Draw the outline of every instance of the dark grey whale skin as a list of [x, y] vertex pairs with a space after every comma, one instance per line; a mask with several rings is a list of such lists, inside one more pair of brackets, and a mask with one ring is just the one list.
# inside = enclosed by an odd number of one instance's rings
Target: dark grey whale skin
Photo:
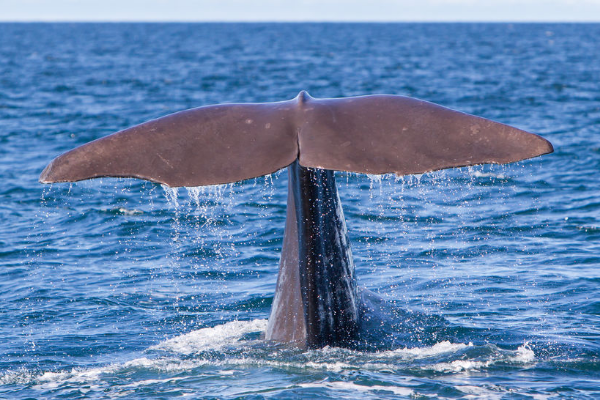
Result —
[[361, 295], [357, 287], [352, 256], [342, 209], [335, 183], [334, 170], [375, 174], [393, 173], [397, 175], [416, 174], [440, 169], [488, 163], [509, 163], [553, 152], [552, 144], [541, 137], [506, 125], [445, 108], [431, 103], [401, 96], [380, 95], [335, 99], [314, 99], [303, 91], [294, 99], [275, 103], [214, 105], [183, 111], [135, 126], [81, 146], [54, 159], [39, 176], [42, 183], [69, 182], [101, 177], [135, 177], [176, 187], [222, 184], [256, 177], [288, 167], [288, 209], [277, 286], [266, 335], [267, 340], [290, 343], [301, 347], [346, 346], [355, 338], [361, 322]]
[[266, 339], [283, 342], [293, 342], [298, 345], [311, 347], [342, 346], [349, 343], [355, 338], [359, 325], [359, 304], [360, 300], [355, 277], [354, 265], [344, 217], [335, 182], [334, 171], [301, 167], [296, 160], [288, 168], [288, 217], [285, 230], [280, 269], [273, 306], [266, 335]]

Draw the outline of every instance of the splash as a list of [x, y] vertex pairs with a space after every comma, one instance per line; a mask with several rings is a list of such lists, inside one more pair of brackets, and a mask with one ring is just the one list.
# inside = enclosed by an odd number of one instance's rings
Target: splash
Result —
[[454, 373], [485, 369], [497, 364], [511, 364], [516, 365], [529, 364], [535, 362], [535, 355], [533, 351], [529, 346], [527, 342], [515, 351], [504, 350], [496, 349], [492, 354], [488, 355], [486, 360], [468, 359], [454, 360], [456, 361], [439, 363], [434, 365], [425, 367], [425, 369], [432, 369], [437, 372]]
[[[4, 385], [26, 385], [39, 394], [69, 393], [76, 389], [78, 393], [126, 395], [132, 391], [157, 390], [165, 385], [195, 386], [199, 377], [216, 376], [229, 386], [231, 396], [266, 391], [292, 394], [301, 389], [308, 390], [307, 394], [320, 389], [330, 393], [341, 393], [345, 399], [349, 395], [384, 396], [388, 395], [414, 397], [423, 394], [422, 380], [403, 377], [406, 370], [430, 371], [452, 375], [484, 369], [495, 364], [519, 366], [533, 362], [536, 357], [527, 343], [512, 351], [475, 345], [443, 341], [430, 346], [407, 348], [378, 352], [367, 352], [328, 347], [312, 350], [295, 349], [255, 339], [268, 327], [265, 319], [247, 321], [232, 321], [212, 327], [203, 328], [164, 341], [148, 348], [143, 356], [125, 362], [90, 368], [74, 368], [62, 371], [46, 371], [36, 372], [23, 369], [0, 375], [0, 383]], [[236, 377], [246, 374], [248, 367], [266, 369], [281, 373], [291, 372], [305, 377], [300, 383], [273, 387], [270, 380], [248, 386], [241, 382], [234, 384]], [[515, 393], [513, 388], [478, 386], [459, 380], [449, 385], [468, 397], [500, 398], [508, 393]], [[375, 381], [349, 379], [359, 371], [363, 374], [380, 373], [395, 377], [393, 379]], [[484, 360], [470, 354], [486, 353]], [[327, 372], [327, 377], [323, 380], [323, 372]]]
[[150, 350], [163, 350], [186, 355], [197, 353], [208, 350], [218, 351], [225, 347], [235, 345], [244, 335], [254, 332], [266, 332], [267, 320], [261, 319], [252, 321], [234, 321], [230, 322], [210, 328], [206, 328], [191, 332], [187, 334], [170, 339], [157, 345], [151, 347]]
[[452, 343], [448, 341], [442, 341], [444, 342], [437, 343], [430, 347], [420, 347], [391, 350], [392, 351], [378, 353], [380, 357], [400, 356], [406, 359], [416, 359], [437, 356], [450, 353], [454, 353], [465, 349], [469, 347], [473, 347], [472, 343], [467, 344], [457, 343]]

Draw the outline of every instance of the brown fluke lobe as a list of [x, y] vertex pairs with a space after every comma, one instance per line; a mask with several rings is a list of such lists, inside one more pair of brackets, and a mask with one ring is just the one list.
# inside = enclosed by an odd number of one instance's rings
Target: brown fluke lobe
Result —
[[500, 123], [456, 111], [432, 103], [401, 96], [375, 95], [354, 98], [313, 100], [305, 102], [299, 136], [300, 164], [309, 167], [375, 174], [394, 173], [398, 175], [416, 174], [448, 168], [490, 163], [503, 164], [530, 158], [552, 152], [552, 145], [542, 137]]
[[174, 186], [195, 186], [228, 183], [268, 174], [287, 166], [298, 158], [301, 166], [372, 174], [393, 173], [400, 175], [422, 173], [440, 169], [488, 163], [508, 163], [553, 152], [551, 144], [539, 136], [493, 121], [455, 111], [427, 102], [401, 96], [381, 95], [335, 99], [314, 99], [302, 91], [295, 99], [277, 103], [219, 105], [202, 107], [173, 114], [133, 127], [79, 147], [56, 158], [41, 174], [40, 181], [44, 183], [74, 181], [102, 177], [135, 177]]
[[40, 182], [45, 183], [74, 181], [102, 177], [132, 177], [165, 184], [174, 187], [222, 184], [251, 178], [275, 172], [296, 160], [298, 152], [296, 136], [290, 115], [293, 111], [291, 102], [266, 104], [239, 104], [208, 106], [179, 112], [132, 127], [81, 146], [58, 157], [49, 164], [40, 176]]

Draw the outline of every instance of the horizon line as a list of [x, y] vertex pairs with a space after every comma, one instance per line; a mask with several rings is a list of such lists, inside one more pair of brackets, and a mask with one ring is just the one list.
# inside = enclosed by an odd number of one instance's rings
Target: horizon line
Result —
[[41, 19], [23, 20], [6, 20], [0, 19], [0, 23], [173, 23], [213, 23], [217, 24], [236, 23], [259, 24], [259, 23], [272, 24], [316, 23], [331, 24], [390, 24], [399, 23], [434, 24], [451, 23], [460, 24], [464, 23], [517, 24], [542, 24], [546, 23], [567, 24], [600, 24], [600, 19], [596, 20], [556, 20], [552, 19], [544, 20], [443, 20], [308, 20], [208, 20], [139, 20], [135, 19], [103, 20], [67, 19], [45, 20]]

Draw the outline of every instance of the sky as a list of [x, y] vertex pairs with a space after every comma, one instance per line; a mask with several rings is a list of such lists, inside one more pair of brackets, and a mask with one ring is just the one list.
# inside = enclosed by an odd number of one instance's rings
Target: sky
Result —
[[435, 22], [439, 21], [458, 22], [466, 21], [517, 22], [600, 22], [600, 0], [361, 0], [144, 0], [0, 0], [0, 21], [211, 21], [382, 21]]

